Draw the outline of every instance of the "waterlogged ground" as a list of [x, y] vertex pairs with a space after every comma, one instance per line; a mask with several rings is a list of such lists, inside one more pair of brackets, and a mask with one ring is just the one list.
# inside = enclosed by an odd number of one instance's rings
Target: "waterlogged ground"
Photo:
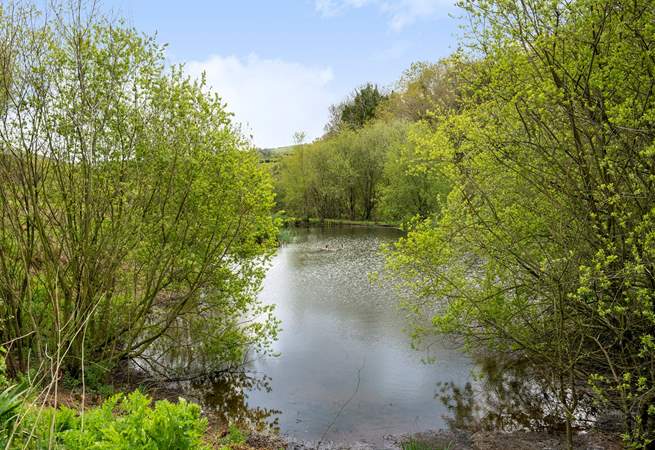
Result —
[[380, 244], [393, 242], [401, 234], [391, 228], [353, 228], [295, 229], [294, 241], [280, 249], [266, 278], [261, 296], [263, 301], [277, 305], [277, 315], [282, 321], [283, 330], [275, 347], [281, 356], [257, 361], [250, 366], [248, 375], [236, 374], [216, 381], [209, 389], [205, 402], [231, 414], [233, 419], [267, 420], [285, 434], [301, 440], [361, 441], [380, 442], [384, 435], [410, 433], [447, 427], [443, 417], [448, 412], [436, 396], [439, 383], [452, 382], [463, 384], [468, 380], [472, 362], [447, 340], [432, 347], [430, 355], [436, 357], [436, 364], [424, 364], [425, 354], [411, 349], [406, 330], [408, 325], [392, 290], [369, 282], [369, 274], [381, 267]]

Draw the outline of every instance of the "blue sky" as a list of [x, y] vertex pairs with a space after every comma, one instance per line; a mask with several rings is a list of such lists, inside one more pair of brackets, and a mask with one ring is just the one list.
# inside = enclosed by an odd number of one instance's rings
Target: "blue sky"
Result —
[[319, 136], [326, 121], [328, 105], [339, 101], [356, 87], [368, 81], [389, 87], [413, 61], [425, 60], [434, 61], [452, 52], [457, 47], [458, 20], [451, 16], [460, 14], [451, 0], [188, 0], [103, 0], [102, 7], [126, 18], [130, 24], [147, 33], [157, 33], [159, 40], [168, 44], [168, 60], [174, 63], [185, 62], [189, 73], [195, 76], [205, 71], [210, 84], [223, 98], [256, 145], [263, 147], [274, 147], [290, 144], [294, 131], [306, 131], [310, 140]]

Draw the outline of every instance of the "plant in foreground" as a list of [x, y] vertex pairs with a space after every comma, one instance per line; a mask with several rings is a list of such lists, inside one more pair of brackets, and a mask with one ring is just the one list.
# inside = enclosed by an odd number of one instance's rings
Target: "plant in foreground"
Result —
[[176, 404], [163, 399], [152, 404], [151, 398], [137, 391], [127, 395], [120, 393], [109, 398], [100, 406], [82, 413], [66, 407], [41, 410], [34, 408], [25, 409], [19, 431], [14, 437], [13, 448], [52, 448], [76, 450], [89, 449], [108, 449], [189, 450], [205, 450], [209, 448], [202, 439], [207, 429], [207, 420], [201, 417], [201, 411], [199, 405], [181, 399]]

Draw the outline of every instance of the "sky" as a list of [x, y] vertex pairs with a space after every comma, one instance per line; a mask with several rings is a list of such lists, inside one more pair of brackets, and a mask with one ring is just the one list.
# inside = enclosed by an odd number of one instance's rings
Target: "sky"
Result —
[[209, 84], [222, 98], [255, 145], [266, 148], [290, 145], [295, 131], [305, 131], [308, 142], [320, 136], [327, 121], [329, 106], [342, 100], [357, 87], [369, 81], [389, 88], [414, 61], [435, 61], [453, 52], [457, 47], [460, 13], [453, 0], [103, 0], [100, 4], [105, 11], [126, 18], [129, 24], [148, 34], [156, 33], [159, 42], [168, 44], [167, 57], [169, 63], [184, 63], [188, 74], [198, 77], [204, 70]]

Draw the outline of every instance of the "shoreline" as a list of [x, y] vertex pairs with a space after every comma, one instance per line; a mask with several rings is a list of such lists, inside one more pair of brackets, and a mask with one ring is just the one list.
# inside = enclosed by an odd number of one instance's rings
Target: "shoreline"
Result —
[[[429, 431], [400, 435], [392, 435], [384, 436], [384, 445], [372, 444], [365, 441], [347, 442], [331, 442], [301, 441], [288, 438], [286, 450], [315, 450], [319, 448], [325, 450], [537, 450], [566, 450], [565, 433], [559, 433], [520, 431], [509, 432], [495, 431], [481, 431], [475, 432], [458, 430], [450, 431], [441, 430], [439, 431]], [[594, 430], [578, 432], [574, 438], [574, 450], [623, 450], [624, 446], [619, 433], [611, 433]]]
[[[433, 430], [395, 435], [381, 436], [381, 440], [376, 442], [358, 441], [311, 441], [299, 439], [284, 433], [277, 433], [272, 430], [257, 431], [253, 429], [241, 428], [246, 436], [245, 444], [238, 448], [244, 450], [315, 450], [319, 449], [328, 450], [531, 450], [535, 449], [566, 450], [565, 432], [531, 431], [477, 431], [455, 430]], [[196, 396], [182, 390], [152, 386], [144, 391], [153, 401], [167, 399], [175, 402], [181, 397], [201, 405], [202, 414], [208, 421], [208, 428], [205, 435], [206, 442], [216, 448], [221, 448], [220, 441], [227, 434], [229, 425], [220, 418], [218, 412], [205, 407]], [[577, 431], [574, 438], [574, 450], [620, 450], [624, 449], [620, 433], [590, 429]], [[58, 405], [80, 410], [81, 405], [81, 391], [63, 389], [59, 392]], [[99, 405], [105, 397], [96, 393], [88, 393], [86, 403], [87, 408]], [[116, 392], [131, 392], [130, 386], [116, 386]], [[53, 404], [51, 397], [47, 403]]]
[[293, 218], [285, 218], [283, 221], [283, 228], [288, 227], [306, 228], [315, 227], [327, 227], [336, 226], [334, 227], [344, 226], [370, 228], [383, 228], [396, 229], [400, 231], [404, 231], [400, 224], [391, 223], [379, 221], [368, 221], [344, 219], [327, 219], [311, 218], [307, 219]]

